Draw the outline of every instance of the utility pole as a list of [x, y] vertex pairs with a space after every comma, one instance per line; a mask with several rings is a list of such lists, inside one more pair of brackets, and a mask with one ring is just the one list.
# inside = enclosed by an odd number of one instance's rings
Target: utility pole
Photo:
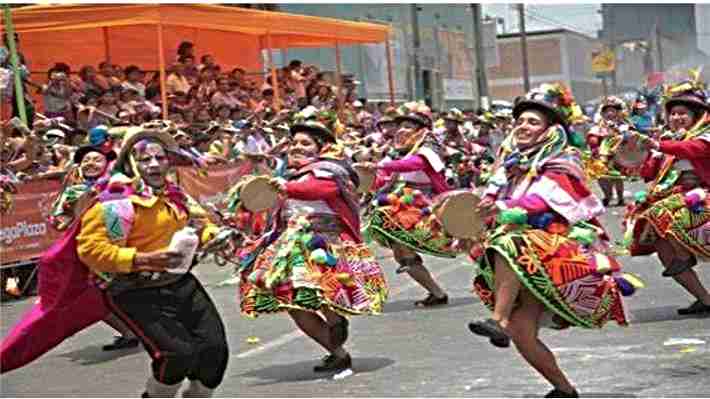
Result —
[[657, 72], [663, 72], [664, 68], [663, 56], [662, 47], [662, 41], [661, 32], [660, 19], [658, 16], [656, 19], [655, 30], [656, 44], [658, 55], [658, 68]]
[[608, 21], [607, 28], [607, 32], [608, 38], [609, 48], [612, 53], [614, 57], [614, 61], [615, 67], [611, 72], [611, 86], [612, 96], [618, 92], [617, 81], [617, 75], [616, 73], [618, 65], [616, 65], [616, 33], [615, 22], [613, 13], [609, 11], [608, 5], [602, 3], [602, 12], [604, 20]]
[[528, 58], [527, 37], [525, 23], [525, 4], [518, 4], [517, 7], [519, 16], [519, 20], [521, 43], [522, 68], [523, 76], [523, 82], [525, 94], [530, 91], [530, 86], [529, 69]]
[[423, 99], [421, 75], [421, 70], [419, 62], [420, 52], [420, 37], [418, 13], [418, 8], [417, 4], [411, 4], [410, 6], [412, 25], [413, 58], [414, 78], [414, 100], [418, 100]]
[[478, 107], [484, 108], [488, 108], [488, 85], [486, 73], [486, 67], [485, 58], [482, 45], [481, 12], [481, 5], [474, 2], [471, 6], [473, 17], [473, 24], [475, 51], [476, 80], [477, 86], [477, 101]]

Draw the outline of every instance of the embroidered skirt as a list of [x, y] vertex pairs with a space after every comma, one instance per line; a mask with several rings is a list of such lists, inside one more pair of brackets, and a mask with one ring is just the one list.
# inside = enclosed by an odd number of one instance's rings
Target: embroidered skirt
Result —
[[245, 249], [244, 253], [250, 255], [252, 260], [245, 262], [240, 274], [241, 282], [239, 290], [242, 314], [254, 317], [264, 313], [273, 313], [293, 309], [317, 311], [324, 307], [345, 315], [380, 314], [389, 290], [383, 273], [368, 245], [340, 239], [335, 218], [329, 215], [319, 215], [310, 219], [303, 216], [289, 220], [287, 227], [274, 241], [266, 245], [257, 243], [254, 247]]
[[627, 314], [622, 301], [622, 292], [628, 296], [635, 290], [634, 277], [620, 273], [620, 266], [616, 259], [568, 237], [566, 231], [550, 231], [522, 226], [511, 227], [507, 225], [498, 228], [480, 248], [470, 254], [478, 268], [473, 283], [474, 291], [491, 311], [495, 304], [495, 275], [494, 254], [500, 255], [511, 267], [524, 287], [530, 291], [552, 314], [554, 322], [563, 320], [569, 325], [588, 328], [602, 327], [607, 321], [613, 320], [622, 325], [628, 324]]

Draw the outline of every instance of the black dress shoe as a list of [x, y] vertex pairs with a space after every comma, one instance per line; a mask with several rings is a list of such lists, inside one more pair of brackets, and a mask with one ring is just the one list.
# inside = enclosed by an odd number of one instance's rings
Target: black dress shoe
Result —
[[489, 318], [489, 319], [470, 322], [468, 325], [469, 330], [474, 334], [484, 336], [489, 338], [492, 345], [502, 348], [506, 348], [510, 346], [510, 338], [495, 320]]
[[579, 394], [576, 390], [572, 392], [571, 393], [562, 391], [556, 388], [549, 392], [543, 397], [548, 398], [579, 398]]
[[603, 197], [602, 202], [605, 207], [609, 206], [610, 200], [609, 198], [604, 198]]
[[710, 313], [710, 305], [703, 304], [699, 299], [689, 306], [685, 308], [678, 309], [677, 311], [679, 315], [688, 315], [699, 314]]
[[617, 204], [615, 205], [619, 207], [623, 207], [625, 206], [625, 202], [624, 199], [619, 198]]
[[139, 339], [135, 337], [131, 338], [126, 338], [122, 336], [118, 336], [114, 338], [114, 342], [110, 344], [102, 346], [102, 350], [109, 351], [125, 349], [137, 347], [140, 343]]
[[444, 305], [448, 304], [448, 295], [438, 298], [432, 294], [429, 294], [425, 299], [421, 300], [415, 301], [414, 305], [418, 307], [427, 307]]
[[342, 358], [339, 358], [331, 354], [323, 358], [322, 364], [318, 365], [314, 367], [314, 371], [319, 373], [324, 372], [339, 372], [348, 369], [352, 368], [352, 362], [351, 358], [349, 354]]
[[349, 332], [349, 322], [347, 318], [340, 316], [341, 318], [337, 323], [330, 327], [331, 340], [335, 347], [339, 347], [343, 345], [347, 341]]

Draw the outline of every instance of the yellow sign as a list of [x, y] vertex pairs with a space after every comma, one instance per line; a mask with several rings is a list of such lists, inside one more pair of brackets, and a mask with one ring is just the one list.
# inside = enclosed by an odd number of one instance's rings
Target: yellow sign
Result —
[[604, 50], [593, 54], [592, 63], [592, 71], [595, 73], [610, 72], [615, 69], [615, 55], [613, 51], [609, 50]]

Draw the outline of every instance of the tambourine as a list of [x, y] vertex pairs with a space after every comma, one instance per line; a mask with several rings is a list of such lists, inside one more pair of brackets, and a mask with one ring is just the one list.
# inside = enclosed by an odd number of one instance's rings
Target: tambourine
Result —
[[254, 176], [247, 179], [242, 185], [240, 191], [240, 197], [243, 207], [252, 212], [260, 212], [275, 207], [278, 201], [278, 191], [271, 182], [271, 178], [267, 176]]
[[643, 144], [643, 139], [636, 134], [632, 134], [627, 137], [616, 149], [615, 153], [612, 159], [615, 165], [624, 176], [638, 176], [641, 168], [648, 155], [649, 149]]
[[434, 210], [434, 214], [441, 224], [445, 232], [454, 237], [459, 238], [475, 238], [480, 236], [485, 230], [485, 224], [482, 215], [478, 210], [481, 199], [478, 195], [470, 191], [464, 190], [455, 190], [443, 194], [435, 199]]
[[359, 178], [359, 185], [357, 189], [357, 193], [365, 193], [369, 192], [376, 178], [376, 169], [368, 168], [362, 165], [354, 164], [353, 166]]

